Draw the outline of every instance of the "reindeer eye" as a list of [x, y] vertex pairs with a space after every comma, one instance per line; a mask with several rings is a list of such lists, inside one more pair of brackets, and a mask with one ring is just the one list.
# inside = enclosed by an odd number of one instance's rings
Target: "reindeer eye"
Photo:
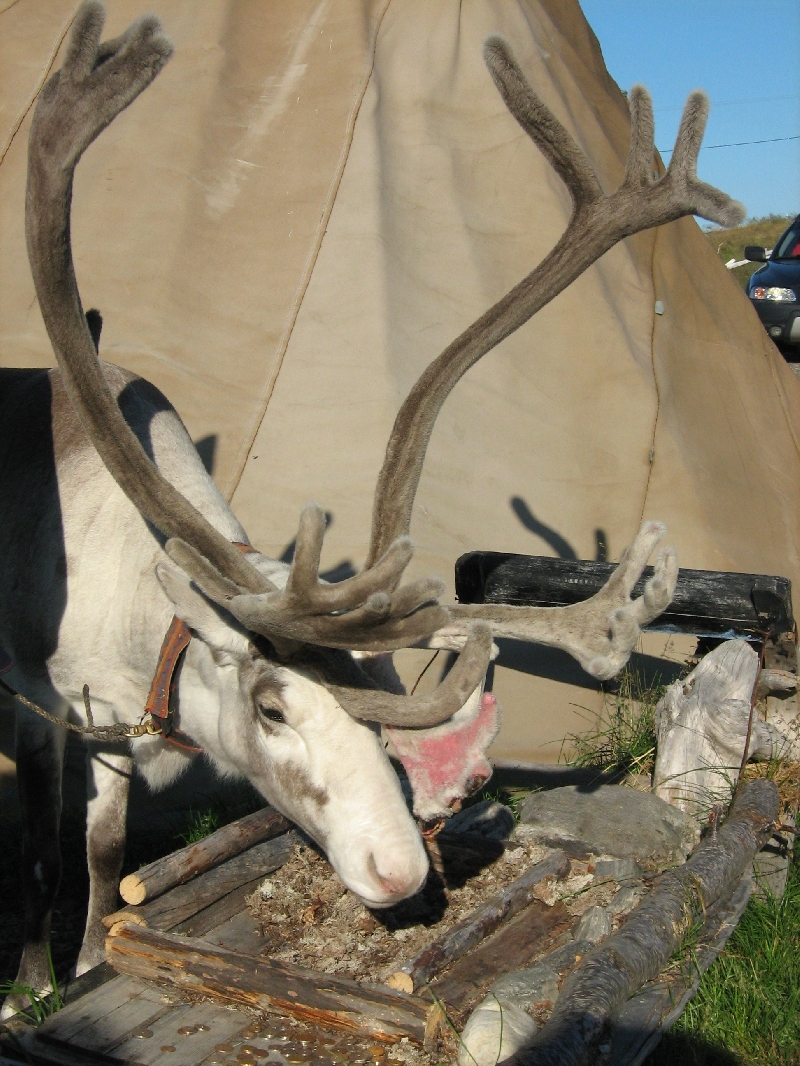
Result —
[[270, 721], [277, 723], [285, 724], [285, 718], [282, 712], [273, 706], [261, 704], [258, 705], [259, 714], [264, 718]]

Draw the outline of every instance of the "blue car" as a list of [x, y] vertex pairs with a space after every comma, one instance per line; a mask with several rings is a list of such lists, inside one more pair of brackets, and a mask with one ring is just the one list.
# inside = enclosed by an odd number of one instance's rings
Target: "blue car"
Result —
[[745, 258], [753, 262], [764, 262], [764, 266], [755, 271], [747, 283], [747, 293], [768, 333], [779, 346], [793, 349], [793, 358], [800, 354], [800, 214], [778, 240], [769, 257], [764, 247], [748, 246], [744, 249]]

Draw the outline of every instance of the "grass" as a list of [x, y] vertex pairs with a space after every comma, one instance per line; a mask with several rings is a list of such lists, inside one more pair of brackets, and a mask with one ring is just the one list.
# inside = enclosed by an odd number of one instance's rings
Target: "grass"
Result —
[[[742, 260], [745, 246], [756, 245], [771, 249], [779, 237], [795, 216], [770, 215], [762, 218], [749, 219], [741, 226], [729, 229], [712, 229], [705, 232], [723, 264], [731, 259]], [[762, 264], [750, 263], [730, 271], [743, 289], [751, 275]]]
[[[800, 1066], [800, 848], [795, 848], [785, 893], [779, 901], [768, 894], [764, 900], [752, 897], [722, 956], [706, 971], [696, 996], [645, 1064], [650, 1066]], [[632, 671], [624, 671], [614, 691], [607, 694], [604, 711], [585, 733], [570, 737], [569, 764], [621, 773], [651, 773], [655, 750], [654, 711], [664, 687], [647, 688]], [[800, 767], [778, 760], [769, 763], [749, 764], [744, 777], [767, 776], [777, 782], [784, 803], [796, 808], [800, 792]], [[682, 948], [683, 965], [691, 955], [691, 943]]]
[[606, 773], [622, 776], [629, 774], [648, 774], [652, 772], [655, 755], [655, 709], [665, 687], [658, 683], [647, 686], [640, 675], [627, 668], [619, 676], [613, 688], [606, 691], [603, 710], [598, 718], [585, 708], [587, 716], [594, 720], [590, 728], [583, 733], [566, 735], [562, 747], [561, 758], [571, 766], [595, 768]]
[[780, 901], [769, 895], [763, 900], [752, 898], [720, 959], [707, 972], [693, 1001], [647, 1062], [648, 1066], [670, 1066], [677, 1061], [690, 1066], [796, 1066], [800, 1063], [800, 882], [800, 849], [796, 849], [790, 868], [786, 891]]
[[177, 835], [176, 839], [186, 847], [200, 841], [221, 827], [223, 816], [217, 808], [209, 807], [208, 809], [197, 811], [191, 810], [189, 818], [189, 822], [185, 831]]
[[8, 980], [0, 983], [0, 996], [16, 995], [27, 997], [30, 1005], [26, 1008], [22, 1008], [16, 1013], [37, 1025], [62, 1008], [63, 1004], [60, 994], [50, 947], [47, 946], [47, 956], [52, 992], [48, 993], [38, 992], [28, 985], [20, 983], [14, 980]]

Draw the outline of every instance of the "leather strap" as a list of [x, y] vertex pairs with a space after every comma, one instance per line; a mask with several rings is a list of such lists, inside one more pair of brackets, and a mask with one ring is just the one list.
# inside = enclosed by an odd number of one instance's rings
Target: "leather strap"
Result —
[[[192, 744], [187, 734], [174, 727], [176, 678], [176, 671], [191, 640], [191, 631], [184, 621], [174, 616], [163, 641], [155, 673], [145, 705], [144, 711], [158, 728], [158, 733], [165, 741], [190, 752], [201, 753], [203, 749]], [[239, 542], [232, 542], [245, 554], [256, 553], [252, 546]]]
[[202, 749], [190, 743], [190, 738], [179, 729], [174, 728], [174, 696], [176, 684], [176, 670], [191, 640], [191, 633], [186, 623], [174, 616], [163, 641], [156, 670], [145, 705], [144, 711], [158, 727], [159, 735], [166, 741], [187, 751], [199, 753]]

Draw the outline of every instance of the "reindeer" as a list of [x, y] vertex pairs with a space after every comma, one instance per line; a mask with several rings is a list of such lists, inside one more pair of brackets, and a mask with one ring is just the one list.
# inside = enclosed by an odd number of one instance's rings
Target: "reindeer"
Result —
[[[497, 727], [497, 703], [483, 688], [495, 636], [509, 636], [566, 649], [596, 678], [610, 678], [626, 662], [641, 629], [669, 604], [678, 574], [674, 550], [661, 549], [642, 598], [631, 599], [633, 585], [665, 531], [659, 523], [645, 522], [604, 589], [583, 604], [553, 609], [439, 604], [442, 584], [431, 577], [400, 584], [413, 550], [408, 534], [415, 494], [436, 414], [461, 376], [621, 238], [693, 213], [729, 225], [742, 215], [741, 207], [695, 177], [695, 164], [709, 106], [701, 93], [689, 97], [669, 170], [654, 179], [652, 107], [645, 89], [631, 91], [632, 144], [623, 182], [606, 196], [589, 162], [529, 86], [504, 39], [489, 38], [484, 51], [489, 70], [509, 109], [567, 185], [575, 206], [566, 232], [548, 258], [450, 345], [424, 372], [398, 413], [375, 492], [370, 548], [363, 571], [335, 585], [318, 577], [325, 513], [314, 503], [303, 509], [291, 566], [258, 553], [205, 470], [176, 411], [152, 384], [98, 359], [100, 316], [83, 312], [71, 256], [70, 213], [74, 169], [87, 146], [154, 80], [173, 50], [152, 15], [139, 20], [120, 36], [100, 44], [104, 15], [98, 0], [87, 0], [76, 16], [62, 69], [51, 77], [40, 94], [30, 135], [26, 219], [28, 250], [39, 303], [59, 368], [0, 371], [2, 494], [0, 640], [14, 658], [9, 687], [63, 722], [86, 723], [82, 686], [88, 684], [97, 721], [120, 724], [149, 711], [150, 732], [129, 744], [89, 744], [87, 842], [91, 897], [78, 974], [103, 959], [102, 916], [116, 908], [129, 783], [134, 765], [154, 791], [172, 783], [201, 748], [220, 774], [246, 778], [275, 806], [318, 842], [347, 886], [372, 907], [385, 907], [420, 890], [428, 870], [425, 848], [380, 738], [387, 726], [414, 785], [414, 812], [421, 818], [445, 817], [458, 799], [492, 772], [482, 753]], [[24, 836], [25, 941], [18, 980], [46, 989], [50, 913], [60, 874], [58, 836], [64, 731], [17, 701], [17, 767]], [[391, 651], [410, 646], [446, 647], [460, 651], [453, 669], [430, 696], [407, 696], [391, 668]], [[153, 676], [157, 662], [172, 663], [182, 651], [180, 671]]]

